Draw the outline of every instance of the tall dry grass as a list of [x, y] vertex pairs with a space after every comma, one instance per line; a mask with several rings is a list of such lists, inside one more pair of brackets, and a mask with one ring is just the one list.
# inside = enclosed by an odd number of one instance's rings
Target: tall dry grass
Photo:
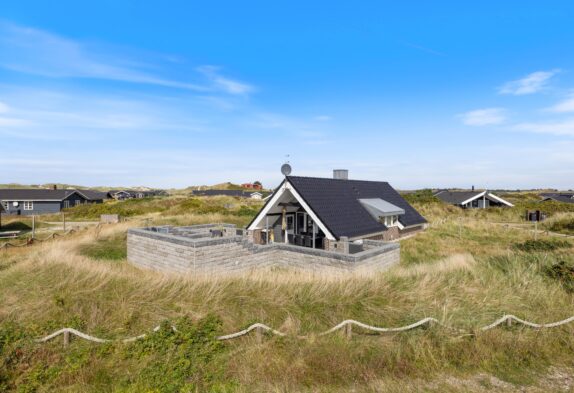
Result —
[[[173, 320], [185, 314], [195, 320], [215, 313], [222, 321], [221, 333], [233, 332], [259, 321], [291, 334], [311, 334], [325, 330], [345, 319], [354, 319], [378, 326], [400, 326], [431, 316], [472, 333], [507, 312], [537, 322], [561, 320], [574, 314], [574, 296], [543, 273], [543, 268], [572, 252], [572, 248], [559, 252], [527, 254], [514, 251], [511, 244], [530, 238], [527, 232], [494, 226], [475, 217], [464, 217], [459, 227], [458, 212], [447, 213], [447, 219], [436, 223], [429, 231], [402, 242], [403, 263], [387, 272], [372, 274], [344, 274], [275, 270], [263, 270], [232, 276], [166, 274], [137, 269], [125, 261], [95, 260], [81, 254], [82, 246], [117, 236], [131, 226], [165, 223], [187, 224], [222, 220], [220, 216], [194, 216], [164, 217], [152, 214], [124, 224], [103, 227], [99, 232], [91, 229], [60, 240], [35, 246], [26, 250], [11, 250], [0, 256], [0, 320], [25, 327], [32, 336], [43, 335], [63, 326], [72, 326], [101, 337], [116, 338], [141, 334], [165, 319]], [[518, 328], [500, 329], [474, 335], [454, 334], [441, 328], [386, 335], [358, 335], [350, 342], [337, 335], [304, 341], [269, 337], [259, 347], [250, 336], [227, 344], [225, 358], [226, 377], [238, 391], [358, 391], [400, 390], [403, 385], [416, 392], [415, 380], [430, 382], [445, 375], [471, 375], [485, 372], [513, 384], [537, 384], [537, 375], [543, 375], [550, 364], [574, 368], [572, 325], [549, 331], [536, 331]], [[90, 365], [77, 369], [78, 380], [58, 380], [61, 388], [87, 390], [98, 373], [119, 377], [122, 369], [137, 374], [141, 367], [112, 352], [106, 356], [90, 351]], [[46, 346], [48, 354], [57, 354], [62, 349], [55, 343]]]

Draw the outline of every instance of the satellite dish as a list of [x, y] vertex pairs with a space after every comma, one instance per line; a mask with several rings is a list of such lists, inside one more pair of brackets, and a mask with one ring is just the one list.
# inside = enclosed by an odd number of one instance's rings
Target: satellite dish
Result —
[[16, 207], [20, 206], [19, 205], [19, 202], [13, 202], [13, 206]]
[[290, 165], [286, 163], [281, 166], [281, 171], [284, 176], [287, 176], [291, 174], [292, 169]]

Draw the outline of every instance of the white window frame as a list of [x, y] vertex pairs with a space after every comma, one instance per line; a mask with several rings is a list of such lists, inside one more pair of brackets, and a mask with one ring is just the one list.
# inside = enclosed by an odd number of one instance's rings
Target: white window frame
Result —
[[70, 207], [70, 202], [69, 200], [65, 200], [64, 202], [63, 200], [63, 208], [65, 209]]
[[390, 216], [386, 216], [382, 217], [384, 218], [383, 222], [385, 226], [390, 227], [398, 226], [398, 215], [391, 215]]
[[78, 200], [75, 200], [75, 206], [79, 206], [82, 202], [80, 199], [76, 199]]
[[5, 211], [8, 211], [9, 210], [10, 202], [6, 201], [5, 201], [3, 202], [2, 203], [2, 204], [4, 208]]
[[28, 211], [30, 211], [34, 210], [34, 205], [33, 201], [24, 201], [23, 204], [23, 210]]

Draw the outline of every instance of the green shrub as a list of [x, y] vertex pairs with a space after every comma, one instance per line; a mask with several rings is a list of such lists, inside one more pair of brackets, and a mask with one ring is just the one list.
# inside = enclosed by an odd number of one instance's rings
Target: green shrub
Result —
[[574, 219], [562, 219], [564, 220], [559, 220], [552, 223], [548, 226], [549, 231], [564, 233], [574, 233]]
[[552, 265], [545, 268], [545, 273], [551, 278], [559, 281], [568, 292], [574, 292], [574, 266], [567, 264], [564, 260]]
[[545, 252], [552, 251], [563, 248], [569, 248], [572, 246], [570, 242], [562, 240], [552, 240], [540, 239], [538, 240], [527, 240], [523, 242], [514, 244], [513, 248], [519, 251], [528, 252]]
[[136, 378], [135, 385], [143, 391], [180, 392], [211, 391], [210, 387], [222, 380], [224, 362], [213, 361], [218, 355], [222, 354], [225, 348], [224, 344], [216, 339], [218, 333], [221, 329], [221, 320], [212, 315], [204, 318], [194, 323], [187, 317], [183, 317], [177, 320], [175, 324], [177, 331], [173, 330], [170, 322], [166, 321], [161, 324], [159, 331], [153, 333], [125, 348], [124, 357], [133, 358], [146, 365]]
[[239, 210], [236, 213], [237, 215], [242, 216], [249, 216], [254, 217], [259, 211], [259, 209], [255, 207], [241, 206]]
[[418, 190], [412, 193], [408, 193], [402, 194], [403, 198], [408, 202], [412, 204], [413, 203], [437, 203], [442, 202], [438, 198], [433, 195], [433, 191], [429, 189], [424, 189], [422, 190]]

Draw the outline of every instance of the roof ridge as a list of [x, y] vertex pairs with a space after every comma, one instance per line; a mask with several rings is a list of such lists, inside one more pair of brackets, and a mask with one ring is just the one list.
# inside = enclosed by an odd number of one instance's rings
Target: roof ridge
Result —
[[387, 181], [370, 180], [354, 179], [337, 179], [328, 177], [306, 176], [296, 176], [290, 175], [285, 177], [290, 178], [298, 178], [311, 179], [328, 180], [337, 181], [358, 182], [379, 183], [384, 183], [389, 184], [389, 182]]

